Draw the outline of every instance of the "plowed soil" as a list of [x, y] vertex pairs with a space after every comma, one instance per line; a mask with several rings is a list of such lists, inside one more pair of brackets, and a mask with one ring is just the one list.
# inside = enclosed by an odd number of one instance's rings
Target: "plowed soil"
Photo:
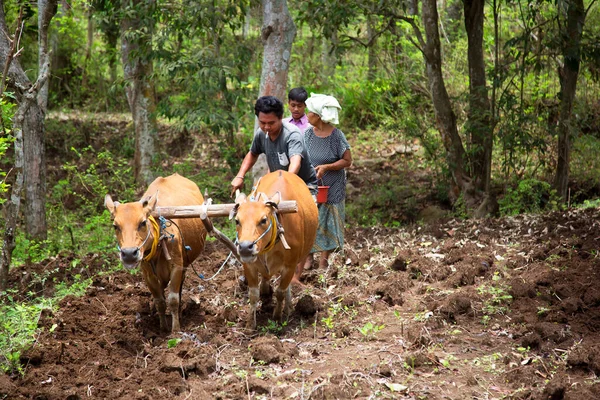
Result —
[[[78, 264], [78, 273], [95, 278], [84, 296], [64, 298], [57, 313], [43, 313], [38, 324], [44, 328], [32, 347], [22, 355], [26, 375], [0, 375], [0, 399], [375, 399], [600, 399], [600, 212], [595, 209], [574, 209], [550, 214], [461, 221], [450, 219], [428, 225], [413, 224], [403, 228], [347, 228], [345, 252], [335, 254], [327, 270], [312, 269], [305, 271], [303, 287], [293, 287], [294, 310], [282, 326], [271, 321], [272, 304], [265, 299], [259, 308], [257, 331], [243, 329], [247, 314], [247, 294], [239, 265], [229, 262], [213, 280], [204, 279], [216, 273], [229, 254], [223, 245], [212, 240], [187, 274], [183, 292], [182, 332], [161, 333], [150, 295], [139, 274], [122, 271], [102, 275], [106, 262], [92, 255]], [[52, 282], [70, 281], [72, 260], [63, 256], [32, 266], [11, 270], [10, 284], [24, 296], [30, 291], [52, 295]], [[351, 169], [351, 181], [360, 180], [360, 167]], [[33, 276], [48, 275], [43, 286]], [[117, 265], [116, 253], [110, 264]]]
[[[460, 222], [451, 220], [441, 225], [402, 229], [348, 229], [345, 255], [337, 254], [327, 270], [308, 270], [302, 287], [293, 288], [295, 309], [284, 326], [269, 321], [271, 306], [265, 302], [260, 310], [257, 332], [243, 330], [247, 297], [238, 266], [230, 263], [212, 281], [202, 280], [195, 272], [209, 276], [218, 270], [228, 254], [219, 242], [209, 242], [206, 251], [188, 272], [183, 297], [183, 333], [160, 334], [150, 294], [138, 275], [122, 272], [97, 278], [84, 297], [65, 297], [57, 314], [41, 316], [42, 327], [57, 325], [51, 334], [47, 328], [22, 359], [27, 365], [25, 377], [1, 376], [0, 392], [3, 398], [18, 399], [139, 398], [188, 399], [307, 398], [322, 399], [369, 398], [444, 399], [600, 399], [600, 291], [598, 287], [600, 215], [594, 208], [533, 216]], [[15, 270], [12, 279], [27, 291], [27, 271]], [[96, 273], [103, 263], [90, 257], [82, 271]], [[48, 266], [37, 264], [38, 273]]]

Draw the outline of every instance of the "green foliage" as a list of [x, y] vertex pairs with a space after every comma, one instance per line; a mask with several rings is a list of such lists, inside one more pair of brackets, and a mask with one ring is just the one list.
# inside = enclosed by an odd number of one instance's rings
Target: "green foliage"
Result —
[[[14, 114], [15, 104], [10, 98], [12, 97], [12, 93], [5, 93], [0, 99], [0, 115], [5, 126], [0, 127], [0, 159], [4, 158], [6, 153], [9, 149], [14, 139], [10, 134], [10, 129], [12, 126], [11, 122]], [[6, 183], [7, 172], [3, 170], [0, 170], [0, 207], [6, 200], [4, 194], [8, 192], [10, 185]]]
[[282, 333], [287, 325], [287, 321], [283, 321], [281, 324], [276, 321], [269, 319], [267, 325], [261, 326], [260, 329], [263, 334], [272, 333], [270, 334], [278, 335]]
[[365, 340], [372, 340], [375, 338], [376, 334], [385, 328], [384, 324], [379, 325], [373, 324], [373, 323], [369, 321], [363, 326], [359, 328], [357, 328], [362, 335]]
[[573, 187], [577, 190], [572, 191], [571, 196], [572, 202], [577, 203], [586, 198], [597, 191], [598, 182], [600, 182], [600, 159], [597, 154], [600, 154], [600, 138], [591, 134], [587, 134], [573, 138], [570, 166], [570, 178], [574, 183]]
[[549, 183], [537, 180], [532, 178], [523, 180], [519, 182], [516, 188], [509, 188], [505, 196], [498, 201], [501, 215], [516, 215], [522, 213], [532, 213], [539, 212], [543, 210], [554, 210], [558, 209], [558, 199], [555, 190], [552, 189]]
[[337, 320], [351, 321], [355, 318], [358, 312], [354, 307], [342, 304], [344, 298], [340, 298], [337, 302], [332, 302], [328, 308], [327, 316], [323, 317], [321, 321], [328, 330], [332, 330], [336, 328], [336, 327], [341, 322]]
[[488, 321], [491, 316], [500, 314], [503, 315], [509, 311], [509, 305], [511, 304], [513, 297], [509, 294], [510, 288], [506, 283], [502, 281], [502, 278], [498, 272], [495, 272], [492, 278], [492, 284], [483, 284], [477, 288], [478, 293], [484, 297], [483, 306], [482, 310], [484, 314], [484, 325]]

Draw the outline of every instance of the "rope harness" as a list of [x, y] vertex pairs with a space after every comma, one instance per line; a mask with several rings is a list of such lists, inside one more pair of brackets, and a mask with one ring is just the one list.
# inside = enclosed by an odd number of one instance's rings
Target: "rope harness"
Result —
[[161, 238], [160, 234], [161, 230], [158, 223], [151, 214], [146, 221], [150, 221], [150, 227], [148, 230], [148, 235], [142, 244], [138, 248], [138, 250], [144, 246], [150, 234], [150, 231], [153, 230], [154, 232], [153, 236], [153, 240], [150, 252], [147, 256], [143, 257], [143, 261], [148, 261], [152, 260], [155, 256], [157, 252], [159, 242]]

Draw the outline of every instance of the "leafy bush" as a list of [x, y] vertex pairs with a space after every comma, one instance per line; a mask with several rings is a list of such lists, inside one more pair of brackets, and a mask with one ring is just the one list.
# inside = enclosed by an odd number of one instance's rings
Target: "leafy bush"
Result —
[[549, 183], [532, 178], [520, 181], [516, 188], [509, 188], [505, 196], [498, 201], [501, 215], [516, 215], [522, 213], [526, 213], [539, 212], [545, 209], [554, 210], [558, 209], [558, 198], [555, 191], [551, 187]]
[[570, 165], [570, 179], [574, 182], [574, 186], [578, 189], [571, 195], [574, 202], [582, 201], [578, 199], [588, 197], [590, 192], [595, 193], [599, 192], [600, 172], [600, 159], [598, 155], [600, 152], [600, 138], [590, 135], [582, 135], [573, 140]]

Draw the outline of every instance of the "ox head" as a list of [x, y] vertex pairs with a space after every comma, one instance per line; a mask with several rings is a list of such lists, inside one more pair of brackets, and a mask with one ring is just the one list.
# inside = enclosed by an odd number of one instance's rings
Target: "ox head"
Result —
[[134, 202], [121, 204], [117, 201], [113, 201], [109, 194], [105, 195], [105, 205], [111, 214], [112, 220], [120, 251], [120, 260], [125, 268], [131, 269], [137, 266], [144, 257], [144, 252], [152, 246], [152, 227], [148, 218], [156, 206], [158, 193], [153, 194], [155, 195], [145, 197], [138, 202]]
[[281, 195], [278, 191], [270, 199], [263, 193], [259, 193], [256, 199], [248, 199], [243, 193], [236, 198], [235, 205], [230, 216], [235, 219], [237, 235], [237, 249], [243, 263], [250, 263], [256, 261], [258, 255], [269, 250], [275, 243], [277, 235], [277, 227], [274, 213], [281, 199]]

